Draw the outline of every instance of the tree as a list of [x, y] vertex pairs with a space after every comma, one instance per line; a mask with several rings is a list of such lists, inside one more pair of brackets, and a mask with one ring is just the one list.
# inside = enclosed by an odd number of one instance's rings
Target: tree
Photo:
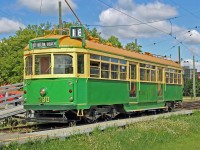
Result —
[[197, 78], [196, 85], [196, 96], [198, 96], [199, 98], [200, 94], [200, 80], [198, 79]]
[[[185, 79], [183, 76], [184, 82], [183, 95], [186, 96], [193, 96], [193, 79]], [[200, 80], [198, 80], [197, 77], [195, 81], [196, 81], [195, 85], [196, 83], [196, 96], [200, 96]]]
[[101, 32], [98, 32], [96, 28], [92, 28], [94, 29], [89, 30], [91, 29], [88, 29], [90, 35], [95, 38], [100, 38]]
[[[184, 80], [183, 94], [185, 96], [192, 96], [193, 91], [192, 90], [193, 86], [192, 88], [192, 79], [188, 79]], [[183, 77], [183, 79], [184, 79], [184, 78]]]
[[122, 48], [122, 46], [121, 42], [119, 42], [118, 38], [114, 36], [110, 36], [106, 42], [113, 44], [112, 45], [112, 46], [120, 48]]
[[[99, 31], [95, 28], [91, 29], [87, 28], [89, 29], [87, 29], [91, 37], [92, 35], [93, 38], [97, 38], [100, 43], [105, 44], [106, 43], [106, 39], [105, 39], [101, 36], [101, 32], [97, 32]], [[87, 37], [87, 39], [88, 39], [88, 38]]]
[[127, 43], [125, 47], [125, 49], [139, 52], [142, 52], [141, 48], [143, 47], [140, 45], [138, 45], [134, 42], [130, 42], [132, 43]]
[[4, 38], [0, 44], [0, 85], [3, 83], [11, 83], [22, 82], [23, 78], [23, 50], [28, 43], [30, 39], [32, 39], [39, 36], [43, 36], [44, 34], [44, 30], [50, 28], [50, 24], [48, 22], [47, 24], [35, 25], [29, 25], [24, 29], [19, 29], [14, 36], [10, 36], [8, 39]]

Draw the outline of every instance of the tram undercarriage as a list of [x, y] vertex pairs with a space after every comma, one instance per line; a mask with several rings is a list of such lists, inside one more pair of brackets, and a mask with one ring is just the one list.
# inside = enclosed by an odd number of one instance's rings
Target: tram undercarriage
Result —
[[180, 102], [174, 102], [170, 101], [165, 103], [165, 107], [161, 108], [150, 109], [144, 110], [138, 110], [130, 112], [126, 112], [124, 109], [122, 104], [116, 105], [107, 105], [93, 106], [89, 109], [83, 110], [70, 110], [64, 111], [58, 110], [54, 111], [50, 110], [28, 111], [27, 112], [27, 121], [34, 122], [40, 122], [59, 123], [66, 123], [73, 122], [84, 121], [88, 123], [92, 123], [100, 121], [106, 121], [111, 120], [119, 116], [120, 115], [128, 115], [139, 114], [143, 113], [154, 112], [154, 114], [162, 112], [166, 112], [171, 111], [176, 108], [180, 108], [182, 106]]

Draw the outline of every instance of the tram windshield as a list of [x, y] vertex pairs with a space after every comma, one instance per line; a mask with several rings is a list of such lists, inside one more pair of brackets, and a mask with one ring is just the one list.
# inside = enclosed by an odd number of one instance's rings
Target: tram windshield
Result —
[[[72, 65], [73, 57], [69, 55], [63, 54], [56, 54], [52, 55], [50, 54], [47, 54], [43, 55], [35, 55], [35, 61], [33, 61], [32, 56], [30, 56], [26, 57], [25, 62], [26, 62], [25, 67], [25, 74], [28, 75], [45, 75], [52, 74], [52, 70], [53, 72], [53, 74], [73, 74], [73, 67]], [[35, 71], [32, 74], [32, 65], [34, 62], [34, 66], [33, 66]], [[52, 67], [52, 66], [54, 66], [53, 70]], [[55, 64], [52, 64], [53, 63]]]
[[71, 74], [73, 73], [72, 60], [72, 56], [68, 55], [60, 55], [56, 54], [55, 56], [54, 54], [54, 74]]

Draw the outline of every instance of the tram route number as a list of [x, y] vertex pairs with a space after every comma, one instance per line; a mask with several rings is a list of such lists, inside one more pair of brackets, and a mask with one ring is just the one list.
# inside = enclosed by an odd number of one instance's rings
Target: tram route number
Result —
[[49, 103], [50, 101], [50, 97], [40, 97], [39, 99], [40, 103]]

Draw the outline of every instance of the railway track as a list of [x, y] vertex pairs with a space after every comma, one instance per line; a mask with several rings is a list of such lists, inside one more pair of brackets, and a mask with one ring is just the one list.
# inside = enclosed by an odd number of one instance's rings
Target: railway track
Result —
[[49, 130], [56, 129], [64, 128], [69, 127], [71, 126], [67, 124], [50, 123], [41, 123], [39, 124], [33, 124], [18, 126], [8, 127], [4, 128], [0, 128], [0, 133], [21, 133], [19, 134], [28, 133], [37, 132]]
[[[19, 126], [9, 127], [0, 129], [0, 133], [9, 133], [13, 132], [22, 133], [30, 133], [43, 131], [56, 129], [60, 129], [68, 127], [85, 125], [87, 124], [82, 121], [80, 121], [78, 122], [73, 124], [73, 123], [62, 124], [56, 123], [45, 123], [35, 124]], [[196, 110], [200, 109], [200, 100], [196, 100], [198, 101], [184, 102], [183, 101], [182, 108], [180, 109], [174, 111], [187, 110]], [[135, 118], [143, 116], [149, 116], [157, 114], [154, 111], [153, 113], [149, 111], [149, 112], [144, 114], [144, 113], [139, 114], [132, 116], [121, 117], [117, 119], [124, 119], [131, 118], [129, 117]], [[102, 122], [104, 121], [99, 121]]]
[[179, 111], [160, 114], [148, 116], [144, 116], [135, 118], [129, 118], [117, 120], [115, 120], [103, 122], [91, 124], [82, 125], [71, 127], [65, 127], [58, 129], [47, 130], [38, 132], [26, 133], [11, 133], [10, 135], [6, 133], [0, 133], [0, 148], [1, 146], [1, 145], [8, 144], [12, 142], [24, 143], [31, 140], [35, 140], [39, 138], [42, 140], [42, 139], [46, 139], [47, 137], [51, 139], [62, 139], [73, 135], [82, 134], [88, 134], [94, 131], [95, 129], [104, 130], [107, 128], [112, 127], [123, 127], [123, 128], [128, 125], [131, 124], [143, 121], [148, 121], [157, 119], [161, 117], [165, 117], [166, 118], [172, 115], [188, 115], [192, 114], [192, 110], [183, 110]]
[[182, 107], [182, 109], [192, 110], [196, 110], [200, 109], [200, 100], [195, 100], [197, 101], [190, 101], [192, 102], [186, 101], [188, 102], [183, 102]]

